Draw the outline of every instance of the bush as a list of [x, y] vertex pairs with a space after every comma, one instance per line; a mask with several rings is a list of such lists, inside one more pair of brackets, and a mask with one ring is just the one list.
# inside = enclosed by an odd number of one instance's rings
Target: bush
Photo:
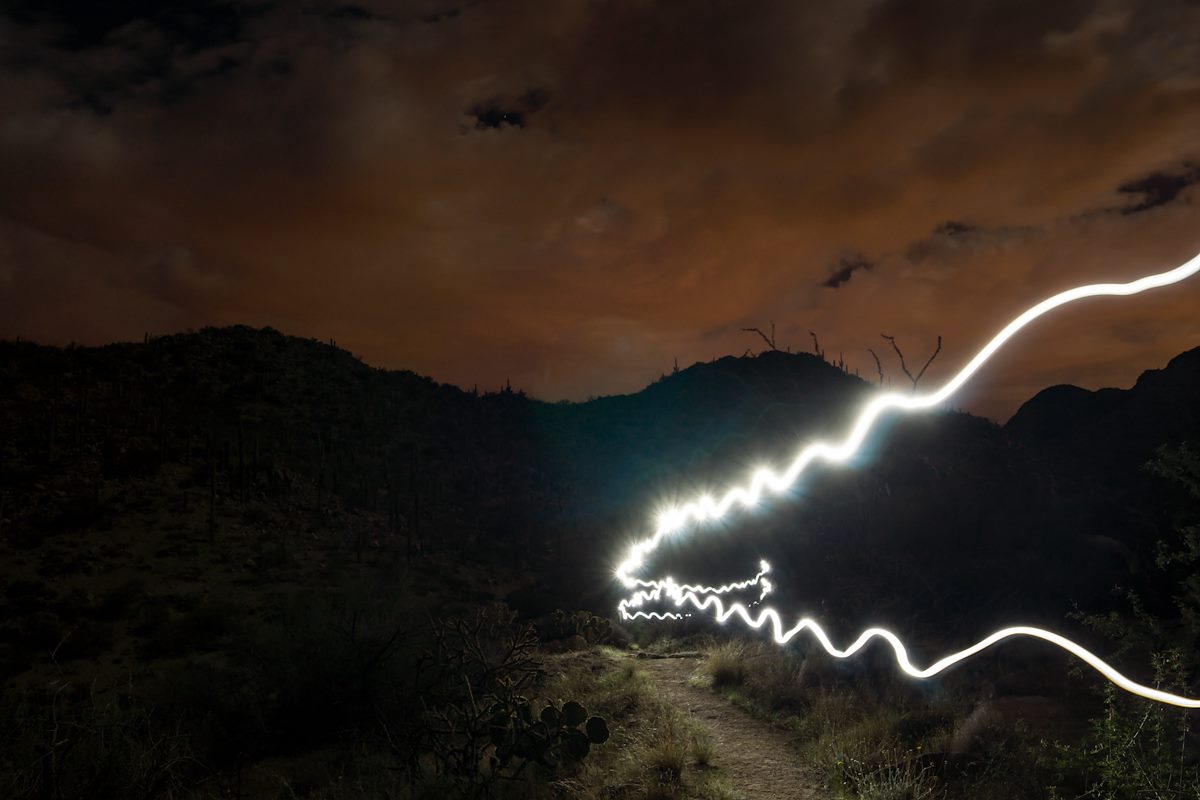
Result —
[[141, 648], [141, 655], [146, 658], [173, 657], [217, 650], [228, 642], [230, 637], [240, 630], [243, 612], [232, 604], [210, 600], [172, 619], [160, 601], [146, 605], [136, 630], [147, 637]]
[[103, 595], [100, 600], [89, 612], [96, 618], [106, 620], [114, 620], [123, 616], [143, 594], [145, 590], [145, 581], [141, 578], [133, 578], [123, 582]]
[[551, 616], [539, 624], [539, 633], [542, 641], [554, 641], [579, 636], [592, 645], [614, 643], [623, 637], [613, 626], [610, 619], [581, 610], [569, 614], [558, 608]]
[[648, 755], [648, 766], [658, 783], [673, 786], [681, 785], [683, 775], [687, 765], [688, 751], [685, 740], [670, 729], [662, 734], [654, 743]]
[[879, 752], [870, 761], [847, 756], [841, 763], [842, 784], [861, 800], [933, 800], [946, 795], [931, 765], [923, 763], [913, 753], [893, 750]]
[[[1200, 765], [1196, 761], [1194, 736], [1189, 712], [1128, 695], [1110, 684], [1104, 688], [1104, 713], [1092, 721], [1092, 731], [1085, 745], [1075, 747], [1059, 744], [1045, 761], [1053, 770], [1057, 785], [1070, 784], [1083, 775], [1087, 797], [1099, 800], [1171, 800], [1200, 797]], [[1154, 685], [1169, 691], [1188, 691], [1189, 683], [1185, 680], [1179, 651], [1169, 651], [1154, 656]]]
[[742, 686], [746, 681], [747, 674], [745, 660], [747, 653], [747, 647], [742, 643], [735, 640], [718, 645], [707, 652], [703, 668], [711, 676], [713, 688], [724, 688]]
[[[1200, 796], [1200, 757], [1189, 711], [1172, 708], [1121, 692], [1108, 683], [1104, 686], [1104, 713], [1091, 721], [1092, 731], [1083, 746], [1056, 745], [1046, 764], [1053, 769], [1058, 784], [1081, 784], [1088, 797], [1103, 800], [1146, 798], [1161, 800]], [[1153, 593], [1169, 593], [1179, 616], [1166, 621], [1150, 611], [1140, 595], [1132, 591], [1127, 592], [1128, 610], [1101, 615], [1076, 614], [1084, 623], [1116, 643], [1117, 654], [1150, 652], [1155, 687], [1180, 694], [1194, 696], [1194, 675], [1200, 667], [1200, 547], [1200, 454], [1186, 445], [1174, 449], [1162, 448], [1146, 468], [1184, 491], [1179, 528], [1158, 545], [1157, 571], [1146, 589]]]
[[115, 628], [111, 622], [101, 621], [86, 621], [65, 631], [62, 638], [54, 651], [54, 658], [59, 661], [68, 661], [80, 659], [91, 659], [112, 649], [115, 642]]
[[192, 756], [189, 740], [177, 727], [163, 724], [144, 706], [86, 694], [71, 696], [61, 690], [50, 693], [39, 705], [0, 702], [0, 709], [6, 709], [0, 717], [0, 779], [7, 796], [88, 800], [108, 798], [147, 800], [175, 794], [186, 784], [197, 765]]

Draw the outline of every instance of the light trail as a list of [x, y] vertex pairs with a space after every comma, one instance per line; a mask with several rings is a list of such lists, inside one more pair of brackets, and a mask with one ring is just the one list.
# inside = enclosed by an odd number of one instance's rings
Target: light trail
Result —
[[625, 587], [635, 591], [617, 605], [621, 619], [678, 619], [683, 613], [632, 611], [649, 602], [670, 599], [678, 608], [688, 603], [700, 611], [709, 611], [720, 624], [736, 614], [747, 626], [757, 629], [770, 622], [774, 640], [782, 644], [808, 629], [830, 655], [847, 659], [876, 637], [889, 642], [902, 671], [916, 678], [927, 678], [1003, 640], [1020, 635], [1046, 641], [1076, 656], [1123, 690], [1155, 701], [1187, 708], [1200, 708], [1200, 700], [1184, 697], [1133, 682], [1090, 651], [1063, 636], [1036, 627], [1016, 626], [999, 630], [970, 647], [947, 656], [923, 669], [914, 667], [899, 637], [883, 628], [868, 628], [845, 650], [838, 649], [816, 622], [806, 617], [785, 631], [780, 613], [768, 607], [755, 617], [743, 603], [723, 604], [719, 596], [762, 583], [762, 592], [756, 606], [772, 588], [765, 576], [770, 566], [764, 561], [758, 574], [749, 580], [713, 587], [676, 584], [672, 579], [648, 580], [633, 575], [645, 566], [646, 557], [687, 524], [719, 520], [738, 504], [747, 509], [757, 505], [766, 489], [778, 494], [793, 486], [809, 465], [819, 460], [840, 464], [856, 453], [881, 414], [892, 409], [910, 412], [933, 408], [953, 395], [1010, 339], [1036, 319], [1065, 304], [1090, 297], [1127, 296], [1178, 283], [1200, 272], [1200, 253], [1176, 268], [1126, 283], [1092, 284], [1061, 292], [1029, 308], [998, 332], [958, 373], [933, 393], [904, 395], [895, 392], [876, 396], [866, 405], [844, 439], [836, 445], [821, 440], [804, 448], [781, 474], [765, 467], [754, 472], [747, 486], [730, 489], [717, 501], [707, 494], [684, 505], [660, 513], [655, 534], [633, 545], [615, 573]]

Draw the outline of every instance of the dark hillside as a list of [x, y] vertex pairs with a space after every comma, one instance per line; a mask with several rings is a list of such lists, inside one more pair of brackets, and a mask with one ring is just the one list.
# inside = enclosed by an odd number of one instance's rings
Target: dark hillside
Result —
[[[59, 349], [18, 342], [0, 343], [0, 679], [12, 696], [41, 697], [49, 709], [69, 686], [83, 704], [90, 686], [180, 706], [153, 706], [189, 724], [217, 774], [329, 744], [330, 731], [374, 731], [377, 705], [408, 714], [415, 694], [379, 695], [408, 673], [396, 637], [419, 621], [503, 598], [533, 620], [561, 607], [611, 614], [618, 597], [611, 569], [660, 508], [738, 483], [764, 462], [782, 467], [808, 440], [840, 437], [875, 387], [813, 356], [773, 352], [692, 365], [634, 394], [550, 405], [513, 391], [470, 393], [408, 372], [377, 370], [329, 344], [236, 326], [157, 338], [141, 344]], [[886, 418], [852, 465], [813, 468], [792, 491], [715, 526], [685, 533], [658, 553], [648, 572], [710, 583], [741, 579], [765, 557], [775, 566], [775, 606], [794, 615], [817, 614], [841, 640], [874, 623], [895, 626], [913, 645], [914, 660], [925, 661], [1015, 620], [1062, 629], [1073, 607], [1104, 612], [1119, 601], [1112, 588], [1143, 583], [1170, 509], [1112, 485], [1136, 480], [1155, 447], [1192, 436], [1197, 427], [1199, 349], [1143, 376], [1131, 390], [1090, 393], [1061, 387], [1040, 394], [1006, 426], [950, 410]], [[1060, 693], [1064, 663], [1039, 648], [1016, 644], [1004, 655], [1006, 665], [1049, 665], [1023, 678]], [[831, 666], [850, 677], [872, 668], [870, 658]], [[983, 658], [969, 666], [987, 683], [993, 670]], [[1071, 631], [1087, 645], [1097, 637], [1075, 626]], [[36, 720], [11, 729], [42, 731]]]
[[[59, 350], [19, 342], [0, 345], [5, 526], [10, 535], [35, 538], [37, 530], [90, 524], [88, 516], [103, 517], [129, 480], [151, 480], [164, 469], [180, 469], [196, 502], [240, 506], [260, 502], [290, 504], [321, 515], [339, 511], [367, 514], [380, 528], [366, 538], [409, 559], [437, 551], [454, 552], [537, 576], [530, 609], [572, 601], [605, 609], [619, 543], [642, 534], [655, 509], [742, 480], [759, 464], [785, 464], [806, 440], [840, 436], [873, 387], [812, 356], [776, 352], [693, 365], [636, 393], [579, 403], [544, 404], [509, 390], [479, 395], [405, 372], [375, 370], [331, 345], [241, 327], [151, 339], [145, 344]], [[932, 580], [944, 601], [960, 607], [958, 583], [982, 606], [1012, 592], [1036, 605], [1050, 598], [999, 583], [992, 593], [969, 576], [1037, 573], [1058, 605], [1103, 591], [1116, 571], [1134, 566], [1142, 544], [1127, 498], [1101, 490], [1102, 479], [1133, 475], [1158, 444], [1176, 441], [1196, 427], [1199, 350], [1145, 376], [1128, 392], [1050, 389], [1030, 401], [1003, 430], [983, 419], [948, 411], [885, 420], [863, 456], [848, 468], [814, 468], [793, 493], [803, 500], [773, 500], [771, 514], [731, 520], [729, 531], [746, 535], [693, 549], [686, 558], [714, 561], [714, 573], [770, 555], [780, 569], [795, 568], [796, 602], [820, 604], [861, 579], [868, 597], [879, 568], [864, 569], [860, 559], [898, 569], [900, 606], [928, 607]], [[1094, 580], [1054, 573], [1068, 551], [1095, 561]], [[1106, 473], [1082, 478], [1069, 466], [1077, 461], [1103, 466]]]
[[1164, 368], [1145, 371], [1130, 389], [1108, 388], [1092, 391], [1073, 386], [1055, 386], [1044, 390], [1025, 403], [1007, 423], [1006, 430], [1108, 483], [1118, 484], [1129, 480], [1161, 444], [1200, 440], [1200, 347], [1175, 356]]
[[[537, 578], [522, 600], [534, 612], [571, 602], [605, 610], [611, 601], [610, 568], [626, 539], [643, 534], [655, 508], [742, 481], [758, 464], [784, 464], [808, 440], [840, 436], [873, 387], [814, 357], [776, 352], [693, 365], [632, 395], [547, 405], [510, 390], [475, 395], [410, 373], [374, 370], [334, 346], [266, 331], [232, 328], [153, 339], [144, 344], [60, 350], [19, 343], [0, 344], [7, 530], [32, 537], [37, 529], [89, 524], [70, 515], [101, 516], [130, 480], [152, 480], [164, 469], [182, 469], [195, 502], [242, 507], [258, 502], [290, 504], [315, 514], [364, 513], [380, 528], [366, 537], [372, 546], [413, 558], [434, 552], [456, 552]], [[948, 411], [885, 420], [863, 456], [848, 468], [814, 468], [793, 493], [801, 500], [773, 500], [771, 514], [730, 520], [729, 535], [689, 551], [687, 559], [712, 562], [716, 579], [768, 555], [784, 571], [800, 605], [837, 602], [839, 612], [857, 615], [846, 588], [863, 581], [861, 614], [880, 610], [872, 598], [881, 563], [890, 565], [898, 616], [934, 603], [988, 606], [1009, 594], [1054, 607], [1104, 591], [1113, 569], [1126, 570], [1140, 548], [1126, 509], [1061, 465], [1077, 445], [1092, 460], [1088, 420], [1111, 412], [1063, 412], [1077, 420], [1077, 438], [1052, 437], [1031, 423], [1035, 399], [1004, 430], [982, 419]], [[1164, 412], [1178, 383], [1174, 361], [1162, 379], [1147, 375], [1131, 393], [1155, 393], [1154, 428], [1130, 433], [1124, 469], [1182, 428], [1187, 408]], [[1055, 574], [1069, 551], [1096, 562], [1089, 578]], [[1007, 583], [1011, 575], [1038, 574], [1052, 598]], [[980, 587], [973, 576], [987, 573], [998, 585]]]

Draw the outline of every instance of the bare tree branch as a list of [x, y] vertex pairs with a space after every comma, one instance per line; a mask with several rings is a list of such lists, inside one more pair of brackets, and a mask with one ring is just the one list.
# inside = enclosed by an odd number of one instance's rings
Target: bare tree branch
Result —
[[942, 344], [942, 338], [939, 334], [937, 338], [937, 344], [935, 350], [928, 360], [918, 373], [913, 382], [914, 388], [915, 390], [917, 382], [921, 379], [925, 372], [940, 352]]
[[904, 357], [893, 336], [881, 334], [882, 337], [890, 342], [900, 361], [901, 369], [911, 382], [914, 392], [917, 387], [919, 381], [929, 366], [940, 352], [942, 341], [942, 337], [938, 335], [936, 349], [929, 359], [914, 378], [906, 365]]
[[884, 375], [879, 357], [872, 348], [867, 348], [868, 351], [872, 356], [876, 364], [879, 380], [879, 385], [882, 386], [884, 382]]
[[754, 333], [761, 337], [771, 350], [778, 350], [775, 340], [775, 324], [772, 320], [771, 325], [771, 335], [769, 338], [760, 328], [742, 328], [742, 332], [747, 332]]
[[904, 357], [893, 336], [881, 334], [882, 338], [890, 342], [891, 345], [898, 356], [903, 373], [912, 381], [914, 380], [912, 375], [906, 365]]
[[824, 359], [824, 354], [820, 347], [819, 342], [817, 336], [814, 332], [810, 330], [810, 335], [813, 339], [814, 353], [820, 358]]

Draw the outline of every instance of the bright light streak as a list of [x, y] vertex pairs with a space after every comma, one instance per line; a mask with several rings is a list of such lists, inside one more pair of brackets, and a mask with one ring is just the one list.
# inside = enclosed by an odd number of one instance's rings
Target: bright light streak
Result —
[[912, 664], [901, 641], [895, 634], [879, 627], [866, 630], [846, 650], [838, 650], [816, 622], [806, 617], [787, 631], [777, 611], [766, 607], [755, 618], [743, 603], [723, 604], [719, 596], [760, 584], [763, 589], [756, 606], [772, 588], [765, 576], [770, 566], [764, 561], [758, 574], [749, 580], [716, 587], [681, 585], [670, 579], [648, 580], [633, 576], [665, 539], [691, 522], [721, 520], [736, 504], [748, 508], [759, 502], [765, 489], [779, 494], [792, 486], [812, 463], [819, 459], [840, 464], [855, 454], [881, 414], [892, 409], [909, 412], [933, 408], [951, 397], [1011, 338], [1036, 319], [1065, 304], [1090, 297], [1128, 296], [1177, 283], [1200, 272], [1200, 253], [1177, 268], [1122, 284], [1094, 284], [1063, 291], [1033, 306], [1006, 325], [956, 375], [932, 393], [905, 395], [893, 392], [876, 396], [866, 405], [844, 439], [835, 445], [821, 440], [804, 448], [781, 474], [767, 468], [756, 469], [748, 485], [731, 489], [718, 501], [707, 494], [685, 505], [660, 512], [655, 534], [633, 545], [616, 570], [617, 579], [634, 592], [617, 606], [622, 619], [679, 619], [682, 613], [629, 611], [651, 601], [672, 600], [677, 607], [689, 604], [702, 611], [710, 611], [720, 624], [734, 615], [756, 630], [770, 622], [774, 640], [782, 645], [804, 630], [810, 630], [828, 653], [841, 659], [851, 656], [876, 637], [889, 642], [902, 671], [916, 678], [927, 678], [1003, 640], [1021, 635], [1046, 641], [1074, 655], [1122, 689], [1155, 701], [1187, 708], [1200, 708], [1200, 700], [1186, 698], [1136, 683], [1086, 649], [1063, 636], [1039, 628], [1019, 626], [999, 630], [974, 645], [920, 669]]

